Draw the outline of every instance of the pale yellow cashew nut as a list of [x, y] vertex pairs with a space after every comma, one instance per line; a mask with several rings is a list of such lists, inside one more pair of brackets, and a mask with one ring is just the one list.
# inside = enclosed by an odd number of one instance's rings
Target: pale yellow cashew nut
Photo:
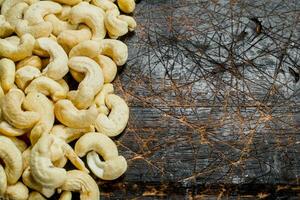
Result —
[[22, 108], [22, 104], [25, 98], [24, 94], [21, 90], [17, 89], [11, 89], [2, 100], [2, 104], [1, 105], [3, 118], [9, 123], [15, 127], [20, 129], [24, 129], [33, 127], [38, 121], [40, 119], [40, 115], [38, 113], [29, 111], [23, 111]]
[[95, 122], [95, 126], [97, 131], [105, 134], [109, 136], [109, 137], [113, 137], [119, 135], [126, 127], [129, 117], [129, 110], [128, 106], [124, 100], [118, 96], [113, 94], [108, 94], [105, 99], [106, 106], [111, 110], [109, 116], [104, 115], [106, 114], [100, 113], [98, 116]]
[[5, 136], [8, 138], [13, 142], [20, 151], [22, 153], [27, 149], [27, 145], [26, 142], [25, 142], [22, 140], [14, 136]]
[[27, 187], [21, 182], [17, 182], [16, 184], [8, 186], [6, 191], [4, 197], [10, 200], [27, 200], [29, 195], [29, 191]]
[[7, 92], [13, 87], [15, 79], [15, 64], [12, 60], [5, 58], [4, 58], [0, 60], [0, 78], [1, 86], [5, 93]]
[[61, 190], [70, 191], [80, 192], [80, 199], [83, 200], [99, 200], [100, 196], [100, 192], [97, 184], [93, 178], [85, 172], [83, 172], [79, 170], [72, 170], [67, 172], [67, 178], [63, 185], [60, 188]]
[[51, 23], [49, 22], [44, 22], [46, 21], [37, 24], [31, 25], [30, 25], [28, 21], [24, 20], [21, 20], [16, 23], [15, 31], [18, 36], [21, 36], [27, 33], [27, 34], [31, 34], [34, 38], [46, 37], [50, 36], [51, 33], [53, 28]]
[[26, 10], [29, 6], [27, 3], [23, 2], [19, 2], [14, 6], [9, 9], [6, 13], [5, 16], [7, 20], [13, 28], [15, 28], [18, 22], [22, 21], [23, 15]]
[[5, 16], [1, 15], [0, 16], [0, 28], [1, 26], [0, 33], [0, 38], [4, 38], [9, 36], [13, 34], [14, 30], [12, 26], [7, 20], [6, 18], [5, 20]]
[[60, 84], [66, 93], [70, 92], [69, 91], [69, 86], [67, 82], [63, 79], [58, 80], [56, 82]]
[[112, 82], [115, 78], [117, 73], [117, 67], [114, 61], [110, 58], [106, 56], [102, 55], [99, 55], [93, 59], [98, 63], [101, 68], [103, 72], [104, 79], [104, 83], [108, 83]]
[[104, 113], [102, 114], [107, 115], [109, 114], [109, 110], [106, 105], [105, 103], [105, 99], [108, 94], [113, 94], [114, 92], [114, 88], [112, 84], [108, 83], [106, 85], [105, 83], [102, 89], [97, 95], [94, 100], [94, 102], [96, 105], [98, 109], [99, 113]]
[[47, 134], [43, 134], [43, 135], [33, 147], [31, 152], [30, 167], [32, 176], [36, 182], [40, 184], [45, 187], [55, 188], [59, 187], [65, 182], [66, 178], [66, 170], [62, 168], [60, 168], [54, 167], [51, 161], [51, 153], [49, 150], [54, 139]]
[[25, 35], [21, 36], [20, 44], [19, 45], [15, 45], [10, 42], [9, 41], [4, 39], [0, 39], [0, 56], [8, 58], [14, 61], [18, 61], [23, 59], [27, 57], [32, 55], [32, 51], [34, 46], [35, 40], [30, 34], [23, 34]]
[[98, 114], [97, 108], [95, 106], [91, 106], [89, 109], [85, 110], [79, 110], [73, 105], [71, 101], [67, 100], [59, 100], [55, 105], [55, 110], [54, 108], [56, 118], [63, 124], [69, 127], [76, 128], [88, 128], [93, 125]]
[[72, 200], [72, 193], [69, 191], [66, 191], [62, 192], [61, 196], [60, 196], [59, 200]]
[[67, 21], [69, 18], [70, 12], [72, 7], [69, 5], [65, 5], [67, 4], [63, 5], [62, 6], [62, 11], [59, 13], [55, 15], [61, 20]]
[[73, 6], [80, 3], [81, 2], [83, 1], [81, 0], [52, 0], [61, 4], [63, 4]]
[[50, 61], [46, 68], [42, 71], [42, 74], [55, 80], [58, 80], [63, 78], [68, 72], [68, 57], [67, 55], [61, 46], [56, 42], [48, 38], [38, 38], [37, 41], [38, 46], [43, 50], [47, 51], [50, 55]]
[[121, 21], [123, 20], [118, 19], [118, 17], [120, 14], [119, 10], [115, 9], [110, 10], [106, 11], [105, 24], [105, 26], [107, 30], [110, 37], [111, 38], [115, 39], [128, 33], [128, 26], [127, 22]]
[[24, 2], [30, 5], [35, 3], [39, 1], [40, 0], [5, 0], [1, 6], [1, 13], [2, 15], [6, 15], [6, 14], [10, 9], [14, 7], [19, 3]]
[[117, 66], [121, 66], [125, 64], [127, 60], [128, 56], [128, 49], [126, 45], [126, 44], [121, 41], [113, 39], [104, 39], [100, 41], [99, 42], [101, 49], [101, 54], [109, 57], [113, 59]]
[[23, 166], [23, 170], [24, 170], [29, 167], [31, 152], [32, 146], [29, 147], [22, 152], [22, 158]]
[[91, 0], [91, 4], [95, 5], [95, 6], [99, 7], [105, 11], [106, 12], [108, 10], [114, 9], [118, 9], [117, 5], [112, 2], [108, 0]]
[[102, 71], [98, 64], [93, 60], [87, 57], [79, 56], [75, 57], [73, 57], [69, 60], [68, 64], [70, 68], [74, 71], [85, 74], [84, 78], [80, 83], [77, 90], [75, 91], [71, 91], [68, 93], [68, 97], [78, 109], [85, 109], [89, 107], [93, 102], [95, 96], [101, 89], [104, 83], [104, 80]]
[[20, 136], [26, 133], [26, 130], [22, 129], [19, 129], [14, 127], [5, 121], [1, 121], [0, 124], [0, 133], [6, 136]]
[[41, 68], [42, 70], [42, 62], [40, 58], [40, 57], [33, 55], [34, 56], [30, 56], [25, 58], [17, 63], [16, 68], [17, 70], [23, 67], [28, 66], [34, 67], [40, 70]]
[[16, 71], [15, 76], [15, 82], [18, 87], [19, 88], [23, 90], [29, 85], [31, 81], [40, 76], [41, 76], [41, 73], [39, 69], [35, 67], [29, 66], [25, 66]]
[[45, 15], [44, 20], [50, 22], [52, 24], [53, 30], [52, 28], [52, 33], [56, 36], [58, 36], [62, 31], [67, 30], [75, 30], [77, 27], [77, 25], [73, 25], [65, 21], [60, 20], [57, 16], [53, 14], [50, 14], [46, 16]]
[[125, 13], [129, 13], [128, 14], [133, 12], [135, 8], [135, 0], [117, 0], [118, 5], [120, 9], [121, 10]]

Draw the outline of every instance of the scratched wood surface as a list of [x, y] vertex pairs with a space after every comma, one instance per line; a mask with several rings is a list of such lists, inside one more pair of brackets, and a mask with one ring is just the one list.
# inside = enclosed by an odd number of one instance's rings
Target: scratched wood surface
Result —
[[135, 33], [122, 39], [129, 45], [129, 62], [119, 71], [119, 75], [115, 82], [117, 92], [129, 103], [131, 113], [128, 127], [122, 135], [116, 139], [121, 154], [127, 158], [129, 168], [125, 175], [113, 182], [105, 182], [98, 179], [102, 199], [261, 199], [298, 199], [300, 167], [299, 151], [300, 147], [300, 84], [299, 80], [300, 60], [300, 0], [231, 0], [144, 0], [139, 3], [134, 15], [139, 25]]

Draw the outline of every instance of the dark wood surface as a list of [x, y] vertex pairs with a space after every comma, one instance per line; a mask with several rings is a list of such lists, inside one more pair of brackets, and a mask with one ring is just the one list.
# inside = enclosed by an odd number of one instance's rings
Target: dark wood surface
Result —
[[115, 81], [116, 91], [130, 104], [130, 118], [126, 132], [116, 139], [121, 154], [127, 158], [129, 168], [125, 175], [116, 181], [108, 182], [99, 181], [102, 199], [261, 199], [298, 199], [300, 167], [299, 151], [300, 147], [300, 84], [299, 80], [300, 60], [300, 0], [248, 0], [244, 1], [232, 0], [144, 0], [138, 4], [134, 15], [139, 25], [135, 33], [122, 39], [129, 45], [129, 61], [119, 72], [119, 76]]

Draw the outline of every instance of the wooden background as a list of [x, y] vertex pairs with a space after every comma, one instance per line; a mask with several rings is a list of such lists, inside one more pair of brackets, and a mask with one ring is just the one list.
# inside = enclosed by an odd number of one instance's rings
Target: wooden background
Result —
[[299, 80], [300, 60], [300, 0], [231, 0], [143, 0], [138, 4], [134, 15], [139, 25], [135, 33], [122, 39], [129, 45], [129, 62], [119, 71], [119, 75], [115, 82], [117, 92], [129, 103], [131, 112], [128, 127], [124, 133], [116, 139], [121, 155], [127, 157], [129, 168], [125, 175], [116, 181], [110, 182], [99, 181], [102, 199], [261, 199], [298, 199], [300, 167], [299, 151], [300, 147], [300, 84]]

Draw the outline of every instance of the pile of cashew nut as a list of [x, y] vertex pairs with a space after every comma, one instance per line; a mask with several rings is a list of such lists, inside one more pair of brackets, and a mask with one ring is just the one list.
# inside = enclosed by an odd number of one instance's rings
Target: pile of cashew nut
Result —
[[[79, 192], [81, 200], [100, 200], [100, 189], [91, 174], [103, 180], [113, 180], [119, 178], [127, 169], [127, 163], [124, 157], [119, 154], [116, 144], [112, 138], [122, 133], [127, 124], [129, 116], [129, 109], [125, 101], [119, 96], [114, 93], [114, 88], [111, 83], [115, 78], [118, 68], [127, 62], [128, 52], [127, 46], [121, 41], [116, 39], [135, 29], [137, 25], [133, 17], [126, 15], [132, 13], [135, 8], [135, 0], [78, 0], [55, 0], [51, 1], [35, 0], [0, 0], [1, 11], [0, 20], [0, 171], [0, 199], [21, 200], [45, 199], [50, 198], [57, 192], [62, 200], [72, 200], [72, 192]], [[65, 78], [68, 73], [78, 82], [77, 90], [70, 90], [69, 83]], [[73, 168], [64, 169], [68, 160]], [[86, 156], [87, 164], [83, 162], [81, 158]], [[74, 148], [69, 144], [74, 141]]]

